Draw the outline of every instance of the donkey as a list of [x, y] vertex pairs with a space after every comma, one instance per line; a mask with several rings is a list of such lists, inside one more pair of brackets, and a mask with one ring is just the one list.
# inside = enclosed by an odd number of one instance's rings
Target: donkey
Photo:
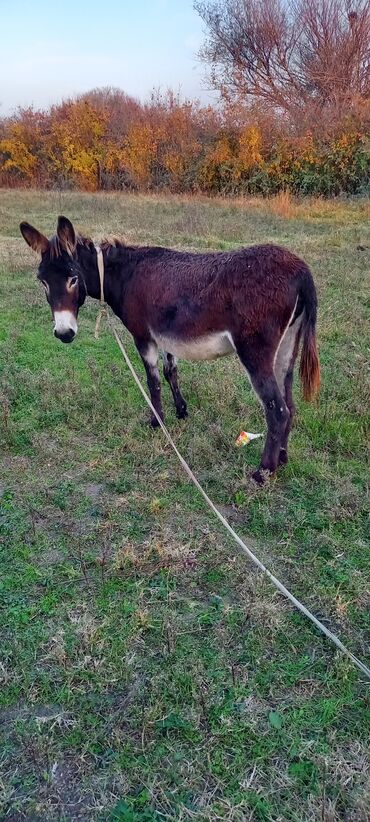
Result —
[[[249, 247], [231, 252], [205, 253], [184, 252], [162, 247], [146, 247], [130, 246], [119, 240], [105, 241], [98, 248], [90, 238], [78, 236], [70, 220], [62, 216], [58, 219], [56, 235], [49, 239], [25, 221], [21, 223], [20, 230], [27, 243], [42, 256], [37, 275], [44, 287], [53, 315], [55, 336], [65, 343], [71, 343], [77, 332], [77, 315], [87, 296], [97, 299], [101, 298], [101, 278], [99, 274], [99, 254], [103, 261], [105, 300], [132, 335], [144, 365], [152, 404], [163, 421], [158, 356], [163, 351], [165, 378], [170, 385], [178, 418], [187, 417], [187, 406], [178, 384], [177, 357], [192, 360], [208, 360], [236, 352], [264, 409], [268, 428], [260, 465], [251, 477], [259, 484], [288, 460], [288, 440], [295, 411], [292, 394], [293, 372], [299, 346], [302, 340], [300, 372], [304, 398], [309, 401], [319, 391], [320, 373], [315, 334], [317, 307], [316, 291], [311, 272], [303, 261], [286, 249], [270, 244]], [[155, 427], [159, 423], [153, 414], [151, 424]]]

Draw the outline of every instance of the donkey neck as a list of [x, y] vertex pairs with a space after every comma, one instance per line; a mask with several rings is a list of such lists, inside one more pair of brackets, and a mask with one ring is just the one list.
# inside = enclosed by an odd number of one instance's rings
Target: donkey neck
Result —
[[[84, 244], [77, 247], [78, 258], [86, 285], [87, 295], [95, 299], [101, 299], [101, 287], [96, 248], [92, 242], [87, 245]], [[112, 267], [105, 251], [103, 253], [104, 266], [103, 295], [104, 299], [116, 313], [119, 307], [120, 290], [119, 283], [117, 283], [112, 271]]]
[[[104, 300], [122, 320], [123, 316], [126, 292], [138, 266], [146, 259], [154, 254], [158, 255], [158, 249], [147, 247], [127, 246], [119, 244], [104, 245], [103, 250], [104, 270]], [[85, 241], [77, 245], [77, 255], [85, 281], [88, 296], [101, 300], [101, 289], [96, 248], [92, 241]], [[165, 250], [161, 249], [161, 254]]]

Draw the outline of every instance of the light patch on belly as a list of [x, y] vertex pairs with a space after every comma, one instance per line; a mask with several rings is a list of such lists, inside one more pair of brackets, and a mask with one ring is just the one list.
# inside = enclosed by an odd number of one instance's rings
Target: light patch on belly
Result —
[[60, 311], [54, 311], [54, 329], [57, 333], [61, 334], [66, 333], [72, 329], [76, 335], [77, 331], [77, 324], [76, 319], [74, 315], [71, 311], [67, 310]]
[[152, 330], [151, 333], [159, 348], [166, 352], [170, 353], [181, 359], [194, 361], [207, 360], [211, 360], [234, 353], [235, 349], [231, 335], [228, 331], [219, 332], [206, 335], [195, 339], [183, 340], [156, 334]]

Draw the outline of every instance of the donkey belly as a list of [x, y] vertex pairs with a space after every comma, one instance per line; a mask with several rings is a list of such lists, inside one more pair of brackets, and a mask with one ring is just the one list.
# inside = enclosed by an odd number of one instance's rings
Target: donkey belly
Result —
[[184, 340], [151, 332], [159, 348], [181, 359], [196, 361], [205, 360], [210, 360], [231, 354], [235, 351], [235, 347], [233, 343], [231, 335], [227, 330], [222, 332], [216, 332], [193, 339]]

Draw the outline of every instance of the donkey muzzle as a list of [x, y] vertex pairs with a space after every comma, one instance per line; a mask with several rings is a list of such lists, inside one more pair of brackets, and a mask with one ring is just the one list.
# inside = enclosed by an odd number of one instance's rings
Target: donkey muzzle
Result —
[[64, 343], [68, 343], [72, 342], [77, 332], [77, 323], [74, 315], [71, 311], [65, 310], [54, 312], [54, 335]]

